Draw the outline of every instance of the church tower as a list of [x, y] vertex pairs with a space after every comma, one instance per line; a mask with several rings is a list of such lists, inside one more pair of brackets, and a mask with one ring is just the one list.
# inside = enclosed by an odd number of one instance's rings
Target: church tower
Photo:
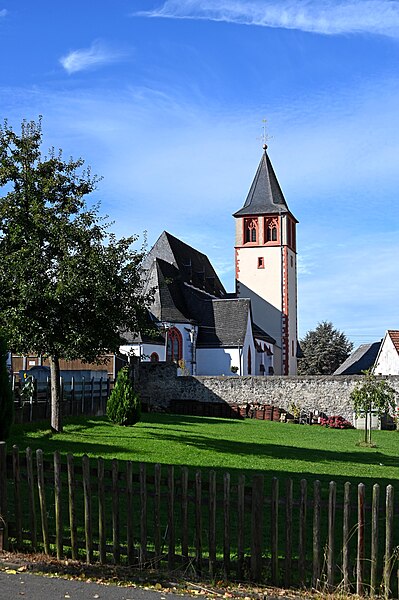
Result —
[[277, 348], [274, 358], [275, 374], [288, 375], [297, 375], [297, 277], [296, 230], [297, 221], [290, 211], [286, 202], [267, 153], [267, 145], [263, 145], [264, 151], [246, 200], [242, 208], [233, 214], [236, 220], [235, 263], [237, 296], [251, 299], [252, 313], [254, 322], [275, 339]]

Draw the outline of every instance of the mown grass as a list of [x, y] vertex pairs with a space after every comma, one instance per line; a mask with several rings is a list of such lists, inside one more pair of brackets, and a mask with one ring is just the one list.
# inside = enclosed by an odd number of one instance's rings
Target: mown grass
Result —
[[[139, 547], [140, 533], [140, 511], [139, 462], [146, 463], [150, 482], [154, 463], [175, 465], [177, 546], [180, 544], [180, 466], [188, 466], [190, 486], [189, 521], [192, 557], [195, 526], [194, 502], [194, 487], [195, 469], [202, 469], [203, 497], [203, 529], [207, 531], [208, 510], [207, 505], [208, 469], [217, 470], [218, 494], [218, 506], [223, 506], [223, 472], [228, 471], [231, 475], [231, 525], [232, 557], [236, 552], [236, 521], [234, 512], [237, 505], [237, 474], [244, 472], [249, 491], [253, 474], [260, 472], [265, 476], [266, 506], [264, 514], [264, 540], [265, 556], [269, 556], [269, 541], [271, 524], [270, 495], [272, 477], [280, 478], [279, 541], [280, 558], [284, 556], [285, 532], [285, 480], [292, 477], [294, 485], [293, 529], [294, 533], [293, 558], [297, 559], [299, 511], [299, 479], [308, 480], [308, 534], [306, 540], [308, 566], [312, 555], [312, 513], [313, 483], [317, 478], [322, 484], [322, 525], [321, 538], [323, 548], [327, 537], [328, 484], [332, 480], [337, 482], [337, 520], [336, 543], [338, 564], [342, 560], [338, 555], [342, 540], [342, 511], [343, 485], [346, 480], [352, 482], [352, 501], [351, 526], [356, 532], [356, 485], [361, 482], [366, 483], [366, 503], [368, 520], [370, 516], [372, 484], [378, 483], [382, 486], [392, 483], [397, 487], [399, 476], [399, 431], [373, 431], [373, 440], [377, 447], [366, 448], [359, 445], [363, 437], [363, 432], [352, 430], [336, 430], [320, 427], [251, 420], [237, 420], [151, 413], [143, 415], [141, 422], [132, 427], [113, 426], [106, 418], [75, 418], [65, 421], [63, 434], [53, 434], [47, 424], [39, 423], [13, 427], [9, 447], [15, 443], [23, 453], [28, 445], [34, 450], [41, 448], [48, 460], [45, 474], [49, 525], [54, 537], [54, 492], [51, 462], [53, 451], [59, 450], [65, 463], [67, 452], [72, 453], [76, 458], [75, 464], [80, 465], [79, 457], [86, 454], [93, 458], [101, 456], [107, 461], [108, 479], [106, 532], [108, 543], [112, 543], [111, 520], [112, 499], [110, 493], [110, 462], [113, 457], [119, 459], [121, 495], [119, 513], [122, 531], [126, 532], [126, 509], [124, 485], [125, 460], [134, 461], [134, 531], [135, 547]], [[79, 473], [76, 495], [79, 537], [83, 545], [83, 502], [81, 477]], [[154, 507], [153, 484], [148, 483], [148, 546], [151, 551]], [[163, 468], [161, 519], [163, 531], [167, 532], [167, 468]], [[245, 555], [250, 555], [251, 509], [250, 499], [245, 508]], [[221, 558], [223, 551], [223, 511], [217, 510], [217, 557]], [[96, 480], [93, 474], [93, 523], [97, 522]], [[64, 472], [63, 495], [63, 513], [66, 518], [68, 512], [66, 476]], [[355, 565], [356, 551], [355, 535], [351, 543], [351, 560]], [[371, 530], [368, 522], [366, 529], [366, 545], [369, 549]], [[379, 563], [381, 567], [384, 544], [381, 536]], [[384, 527], [384, 512], [380, 511], [380, 532]], [[68, 539], [68, 521], [65, 517], [64, 537]], [[381, 489], [381, 508], [383, 508], [385, 490]], [[10, 505], [13, 500], [12, 483], [10, 479]], [[395, 533], [394, 545], [399, 544], [399, 534]], [[28, 519], [27, 509], [24, 504], [24, 521]], [[204, 535], [204, 555], [208, 551]], [[307, 573], [308, 584], [311, 571], [309, 566]]]
[[253, 420], [236, 420], [151, 413], [143, 415], [141, 422], [132, 427], [122, 427], [111, 424], [106, 418], [73, 418], [65, 422], [63, 434], [53, 434], [46, 424], [14, 425], [9, 443], [18, 445], [22, 451], [29, 445], [33, 449], [41, 448], [46, 455], [58, 450], [62, 453], [70, 452], [76, 456], [87, 454], [92, 457], [115, 458], [140, 462], [182, 465], [198, 468], [211, 468], [249, 472], [262, 472], [271, 476], [343, 481], [396, 482], [399, 478], [399, 431], [373, 431], [374, 448], [366, 448], [358, 445], [362, 438], [362, 432], [354, 430], [337, 430], [316, 426], [299, 425]]

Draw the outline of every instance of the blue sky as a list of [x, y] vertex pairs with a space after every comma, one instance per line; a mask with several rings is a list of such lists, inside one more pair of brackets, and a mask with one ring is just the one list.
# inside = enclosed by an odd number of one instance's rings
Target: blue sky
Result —
[[4, 0], [0, 7], [0, 118], [7, 118], [15, 126], [42, 113], [46, 146], [62, 147], [66, 156], [82, 156], [103, 179], [96, 194], [119, 236], [146, 231], [151, 245], [164, 228], [209, 255], [229, 291], [234, 289], [234, 221], [231, 214], [242, 206], [261, 155], [262, 119], [267, 119], [269, 153], [291, 211], [298, 219], [299, 282], [298, 299], [300, 336], [323, 320], [330, 320], [357, 344], [380, 339], [387, 328], [399, 328], [399, 267], [398, 204], [399, 176], [399, 0], [121, 0], [114, 2]]

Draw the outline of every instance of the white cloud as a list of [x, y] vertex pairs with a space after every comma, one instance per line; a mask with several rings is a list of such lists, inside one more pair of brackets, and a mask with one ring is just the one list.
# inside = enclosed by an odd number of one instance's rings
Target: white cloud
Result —
[[7, 9], [1, 9], [0, 12], [0, 18], [3, 17], [5, 17], [8, 13]]
[[107, 48], [97, 41], [95, 41], [88, 49], [80, 49], [72, 51], [68, 54], [60, 58], [60, 62], [64, 68], [69, 74], [111, 63], [116, 61], [123, 57], [123, 53], [114, 51]]
[[390, 0], [309, 0], [305, 2], [298, 0], [249, 0], [167, 0], [160, 6], [152, 10], [144, 11], [135, 14], [141, 16], [187, 19], [197, 19], [218, 21], [275, 28], [294, 29], [308, 32], [328, 35], [337, 34], [350, 34], [363, 33], [384, 35], [395, 37], [399, 37], [399, 2]]

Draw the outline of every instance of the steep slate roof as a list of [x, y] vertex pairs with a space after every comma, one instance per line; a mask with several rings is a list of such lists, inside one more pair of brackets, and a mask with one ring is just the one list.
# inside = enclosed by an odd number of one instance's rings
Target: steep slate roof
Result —
[[334, 373], [334, 375], [340, 375], [361, 374], [361, 372], [370, 368], [374, 365], [377, 356], [381, 345], [381, 341], [368, 344], [362, 344], [343, 362]]
[[274, 344], [276, 343], [276, 340], [273, 338], [266, 332], [260, 327], [254, 323], [253, 323], [252, 327], [253, 335], [255, 338], [260, 339], [269, 343]]
[[204, 321], [200, 324], [197, 341], [197, 347], [232, 347], [243, 346], [247, 330], [248, 320], [250, 317], [250, 300], [238, 298], [224, 300], [218, 299], [214, 299], [206, 301], [207, 309], [207, 313], [204, 317]]
[[206, 255], [183, 242], [164, 230], [143, 262], [143, 269], [149, 270], [153, 261], [157, 258], [161, 259], [173, 265], [179, 270], [182, 280], [193, 286], [217, 297], [221, 297], [225, 295], [226, 291], [211, 263]]
[[253, 181], [244, 205], [241, 209], [234, 213], [234, 217], [250, 215], [271, 214], [279, 214], [290, 213], [288, 207], [269, 158], [265, 146], [263, 154]]
[[[197, 346], [228, 347], [243, 345], [247, 329], [248, 320], [251, 316], [250, 299], [237, 298], [232, 294], [227, 294], [208, 258], [202, 253], [182, 242], [167, 232], [163, 232], [145, 259], [143, 266], [146, 278], [146, 288], [155, 290], [151, 313], [157, 322], [194, 323], [199, 326]], [[253, 335], [272, 344], [276, 341], [257, 325], [252, 324]]]
[[161, 259], [156, 259], [153, 264], [153, 271], [151, 274], [151, 285], [155, 287], [156, 291], [153, 303], [151, 309], [155, 317], [160, 321], [190, 323], [192, 318], [186, 304], [182, 289], [182, 279], [179, 270], [173, 265]]

